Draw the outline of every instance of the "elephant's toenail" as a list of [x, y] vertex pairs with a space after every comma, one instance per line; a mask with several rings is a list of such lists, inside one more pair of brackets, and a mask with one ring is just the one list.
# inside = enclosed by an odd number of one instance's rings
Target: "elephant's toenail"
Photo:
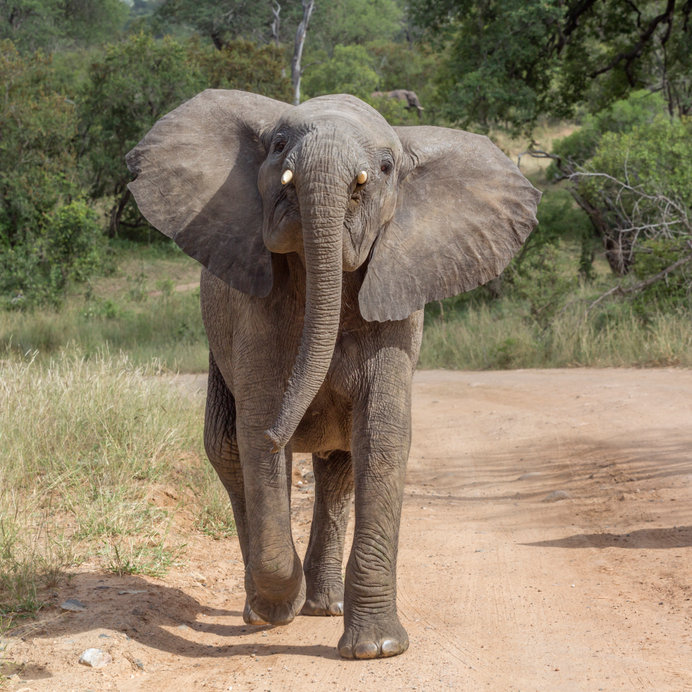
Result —
[[390, 639], [385, 639], [382, 643], [381, 647], [382, 655], [385, 656], [391, 656], [396, 655], [401, 652], [401, 647], [400, 642]]
[[355, 649], [355, 658], [362, 659], [370, 659], [378, 657], [378, 648], [376, 642], [365, 642], [357, 645]]

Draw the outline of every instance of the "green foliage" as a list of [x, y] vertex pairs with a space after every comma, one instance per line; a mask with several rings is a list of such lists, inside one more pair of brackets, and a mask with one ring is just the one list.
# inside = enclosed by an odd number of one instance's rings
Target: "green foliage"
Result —
[[[635, 127], [650, 123], [665, 110], [665, 102], [662, 95], [642, 90], [633, 93], [626, 99], [617, 101], [606, 108], [593, 114], [587, 113], [583, 119], [580, 128], [573, 133], [554, 143], [553, 151], [556, 155], [582, 165], [595, 154], [602, 136], [607, 132], [621, 133], [629, 131]], [[554, 175], [558, 173], [553, 166], [551, 173]]]
[[190, 66], [186, 46], [168, 37], [160, 41], [146, 34], [137, 34], [119, 43], [107, 45], [102, 54], [92, 63], [89, 73], [90, 80], [81, 104], [82, 124], [86, 154], [83, 163], [86, 178], [92, 181], [90, 195], [95, 199], [109, 196], [114, 200], [111, 211], [110, 234], [115, 236], [122, 216], [125, 223], [135, 228], [148, 228], [129, 197], [126, 187], [131, 177], [124, 163], [125, 155], [160, 117], [199, 91], [203, 81], [198, 70]]
[[530, 129], [540, 113], [566, 117], [582, 102], [598, 110], [636, 90], [664, 91], [670, 113], [687, 114], [692, 108], [692, 98], [689, 88], [689, 74], [692, 67], [692, 35], [689, 30], [692, 7], [690, 3], [664, 3], [659, 0], [584, 2], [580, 0], [490, 0], [481, 3], [470, 0], [411, 0], [413, 19], [431, 31], [448, 49], [448, 58], [438, 79], [448, 118], [461, 123], [477, 123], [486, 128], [493, 124]]
[[83, 128], [86, 133], [85, 144], [91, 169], [89, 178], [93, 180], [92, 197], [121, 193], [130, 177], [124, 163], [125, 155], [160, 117], [197, 92], [200, 86], [200, 75], [188, 66], [186, 46], [168, 38], [159, 41], [146, 34], [137, 34], [119, 43], [107, 45], [102, 54], [90, 67], [90, 83], [82, 105]]
[[559, 9], [554, 3], [512, 0], [489, 3], [461, 2], [464, 18], [452, 36], [449, 57], [440, 78], [440, 87], [445, 95], [444, 115], [465, 125], [475, 122], [486, 130], [494, 123], [518, 124], [535, 121], [538, 114], [546, 110], [553, 70], [545, 62], [543, 48], [549, 28], [559, 18]]
[[[609, 261], [615, 271], [622, 274], [639, 264], [638, 273], [642, 276], [644, 266], [655, 267], [645, 258], [640, 262], [640, 255], [665, 257], [677, 247], [679, 257], [689, 253], [692, 241], [692, 226], [689, 221], [692, 210], [692, 119], [673, 119], [660, 115], [651, 122], [636, 126], [626, 132], [606, 132], [601, 138], [594, 154], [585, 164], [585, 172], [575, 179], [577, 195], [591, 211], [591, 216], [605, 238]], [[688, 269], [682, 268], [677, 275], [692, 285]], [[641, 243], [645, 240], [656, 241], [647, 245]]]
[[310, 21], [308, 50], [325, 51], [332, 58], [337, 46], [363, 45], [375, 41], [393, 41], [402, 31], [404, 14], [402, 8], [393, 0], [342, 0], [338, 2], [316, 2], [314, 13]]
[[413, 44], [390, 41], [378, 40], [367, 43], [368, 50], [375, 58], [374, 67], [380, 78], [377, 90], [388, 91], [396, 89], [406, 89], [415, 91], [419, 97], [423, 106], [427, 108], [427, 103], [434, 92], [434, 88], [431, 82], [431, 75], [437, 72], [440, 57], [424, 44]]
[[156, 11], [155, 16], [159, 23], [157, 28], [166, 30], [171, 27], [185, 27], [211, 39], [218, 50], [229, 41], [241, 38], [261, 41], [267, 36], [267, 27], [271, 18], [271, 5], [257, 2], [253, 0], [230, 0], [220, 3], [216, 0], [165, 0]]
[[404, 102], [384, 96], [367, 96], [362, 98], [379, 111], [390, 124], [395, 126], [404, 125], [417, 125], [421, 124], [416, 110], [409, 109]]
[[127, 5], [121, 0], [100, 0], [96, 2], [84, 0], [4, 0], [0, 5], [0, 40], [7, 39], [12, 40], [22, 52], [29, 52], [39, 49], [52, 50], [59, 46], [84, 45], [100, 42], [110, 38], [121, 30], [128, 12]]
[[290, 101], [292, 97], [291, 83], [286, 73], [283, 51], [272, 44], [263, 46], [244, 40], [234, 40], [226, 43], [219, 51], [207, 46], [201, 46], [195, 41], [190, 42], [188, 49], [188, 62], [199, 71], [205, 87], [244, 90], [267, 96], [279, 100]]
[[348, 93], [363, 98], [369, 98], [370, 93], [376, 90], [379, 80], [374, 68], [375, 64], [375, 59], [364, 46], [354, 45], [336, 45], [333, 52], [333, 56], [312, 69], [303, 79], [304, 90], [309, 97], [332, 93]]
[[45, 85], [50, 81], [50, 62], [40, 56], [22, 58], [10, 41], [0, 43], [0, 71], [5, 77], [5, 98], [0, 101], [0, 121], [3, 125], [0, 141], [0, 293], [6, 306], [23, 307], [38, 302], [59, 303], [69, 279], [82, 280], [99, 266], [100, 242], [98, 223], [94, 214], [81, 199], [74, 139], [77, 134], [77, 118], [74, 105]]

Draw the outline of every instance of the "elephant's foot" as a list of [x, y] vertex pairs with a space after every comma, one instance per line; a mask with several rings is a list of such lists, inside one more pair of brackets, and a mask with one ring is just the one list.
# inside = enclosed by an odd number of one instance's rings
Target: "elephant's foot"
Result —
[[307, 582], [307, 597], [301, 612], [302, 615], [313, 616], [342, 616], [344, 611], [344, 587], [341, 578], [333, 579], [331, 584], [324, 584], [319, 587], [312, 583], [309, 574], [306, 574]]
[[305, 603], [301, 611], [301, 615], [312, 616], [342, 616], [344, 609], [343, 595], [340, 600], [322, 599], [314, 599], [308, 598]]
[[293, 621], [305, 603], [305, 581], [302, 580], [297, 594], [289, 600], [276, 602], [265, 599], [259, 594], [254, 592], [248, 594], [243, 616], [245, 622], [252, 625], [262, 624], [285, 625]]
[[243, 619], [246, 624], [255, 625], [263, 625], [268, 623], [258, 615], [252, 608], [247, 598], [246, 601], [243, 613]]
[[343, 658], [354, 659], [369, 659], [396, 656], [406, 651], [409, 645], [408, 636], [395, 614], [391, 619], [371, 622], [366, 622], [360, 626], [352, 625], [346, 626], [345, 631], [340, 640], [338, 646], [339, 653]]

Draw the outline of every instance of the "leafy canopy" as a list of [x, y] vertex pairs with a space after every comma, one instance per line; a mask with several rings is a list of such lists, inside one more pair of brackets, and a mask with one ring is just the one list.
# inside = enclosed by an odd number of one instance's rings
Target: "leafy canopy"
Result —
[[439, 79], [440, 97], [446, 104], [446, 115], [461, 124], [475, 122], [487, 127], [494, 123], [507, 124], [518, 128], [531, 126], [539, 114], [569, 115], [577, 104], [586, 103], [598, 110], [638, 89], [663, 90], [670, 112], [689, 113], [692, 109], [692, 85], [689, 76], [692, 71], [692, 3], [672, 0], [410, 0], [414, 19], [443, 45], [448, 47], [448, 57]]

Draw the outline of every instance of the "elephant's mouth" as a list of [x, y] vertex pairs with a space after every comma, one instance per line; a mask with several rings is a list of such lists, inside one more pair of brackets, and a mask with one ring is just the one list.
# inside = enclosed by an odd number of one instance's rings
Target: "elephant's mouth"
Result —
[[265, 220], [263, 231], [264, 245], [272, 252], [283, 254], [297, 251], [302, 247], [301, 220], [297, 200], [291, 200], [284, 194], [273, 208], [271, 213]]

